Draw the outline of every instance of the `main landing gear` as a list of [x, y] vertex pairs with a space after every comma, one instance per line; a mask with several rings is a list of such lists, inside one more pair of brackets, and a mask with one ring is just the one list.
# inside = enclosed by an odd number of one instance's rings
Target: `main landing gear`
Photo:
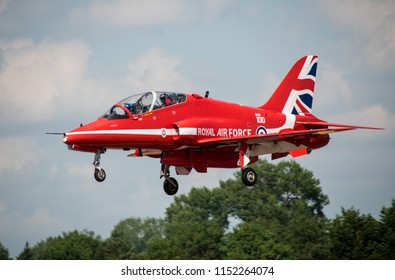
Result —
[[[163, 183], [163, 188], [166, 194], [171, 196], [175, 195], [178, 191], [179, 185], [176, 179], [170, 176], [170, 166], [162, 162], [161, 167], [160, 178], [164, 177], [165, 179]], [[103, 182], [106, 178], [106, 173], [103, 168], [100, 167], [100, 162], [101, 154], [104, 154], [106, 150], [104, 149], [99, 149], [95, 154], [93, 164], [95, 168], [94, 175], [95, 179], [99, 182]], [[247, 167], [242, 170], [242, 182], [247, 186], [253, 186], [257, 181], [257, 175], [255, 170], [251, 167]]]
[[100, 166], [100, 162], [101, 154], [105, 153], [105, 150], [103, 149], [99, 150], [98, 150], [95, 155], [93, 164], [95, 168], [94, 175], [95, 179], [99, 182], [103, 182], [106, 178], [106, 172]]
[[257, 175], [255, 170], [253, 168], [247, 167], [242, 170], [242, 179], [243, 183], [247, 186], [252, 186], [256, 183], [257, 179]]
[[163, 163], [162, 162], [161, 169], [160, 178], [164, 177], [165, 179], [164, 184], [163, 182], [163, 187], [166, 194], [171, 196], [175, 195], [178, 191], [179, 187], [178, 183], [176, 179], [172, 177], [170, 177], [170, 169], [169, 171], [170, 166]]
[[[176, 179], [172, 177], [170, 177], [170, 166], [163, 163], [162, 164], [161, 169], [161, 173], [160, 178], [164, 177], [165, 179], [163, 185], [163, 186], [165, 193], [171, 196], [176, 194], [178, 191], [179, 187], [178, 183]], [[103, 168], [100, 167], [100, 162], [101, 154], [104, 154], [106, 150], [104, 149], [99, 149], [95, 154], [95, 155], [93, 163], [95, 169], [94, 172], [94, 178], [99, 182], [103, 182], [106, 178], [106, 173]]]

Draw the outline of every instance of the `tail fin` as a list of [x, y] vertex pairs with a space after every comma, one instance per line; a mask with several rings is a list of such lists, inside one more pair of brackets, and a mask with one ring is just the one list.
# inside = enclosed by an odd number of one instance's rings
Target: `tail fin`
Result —
[[278, 87], [266, 103], [260, 107], [261, 109], [270, 110], [287, 114], [302, 115], [311, 114], [313, 100], [318, 57], [311, 55], [303, 57], [295, 63]]

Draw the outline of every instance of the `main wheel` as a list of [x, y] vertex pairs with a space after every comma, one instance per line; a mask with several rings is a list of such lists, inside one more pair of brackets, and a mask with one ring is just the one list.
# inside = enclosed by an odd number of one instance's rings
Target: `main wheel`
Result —
[[104, 170], [105, 169], [99, 168], [95, 168], [94, 175], [95, 179], [99, 182], [103, 182], [106, 178], [106, 174]]
[[252, 168], [246, 167], [248, 168], [243, 169], [242, 172], [242, 179], [243, 183], [247, 186], [252, 186], [256, 183], [257, 179], [257, 175], [255, 170]]
[[176, 194], [178, 192], [178, 188], [179, 189], [177, 180], [171, 177], [167, 178], [166, 178], [163, 184], [163, 187], [166, 194], [171, 196]]

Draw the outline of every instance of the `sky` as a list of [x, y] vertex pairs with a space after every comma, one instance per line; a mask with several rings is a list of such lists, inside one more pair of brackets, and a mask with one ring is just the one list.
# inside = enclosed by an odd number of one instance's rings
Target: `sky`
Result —
[[[106, 239], [119, 221], [131, 217], [163, 217], [166, 209], [174, 200], [163, 192], [159, 160], [147, 158], [127, 158], [125, 151], [109, 151], [101, 157], [101, 166], [106, 169], [107, 179], [101, 184], [93, 179], [93, 154], [68, 151], [60, 136], [46, 135], [45, 132], [66, 132], [84, 123], [93, 121], [119, 100], [130, 95], [151, 90], [158, 90], [204, 94], [208, 89], [212, 98], [253, 106], [263, 105], [293, 64], [303, 55], [314, 54], [319, 57], [313, 112], [317, 117], [332, 122], [383, 127], [383, 131], [362, 130], [332, 134], [329, 146], [295, 160], [320, 180], [323, 192], [329, 196], [330, 203], [325, 209], [326, 216], [333, 218], [341, 212], [341, 207], [354, 208], [378, 218], [382, 207], [388, 207], [395, 198], [395, 1], [360, 0], [276, 1], [190, 0], [146, 1], [128, 0], [99, 1], [0, 0], [0, 240], [15, 258], [28, 241], [32, 247], [39, 241], [72, 230], [89, 229]], [[210, 169], [207, 174], [192, 173], [188, 176], [177, 176], [180, 186], [179, 194], [188, 193], [192, 186], [217, 187], [220, 181], [233, 177], [234, 169]]]

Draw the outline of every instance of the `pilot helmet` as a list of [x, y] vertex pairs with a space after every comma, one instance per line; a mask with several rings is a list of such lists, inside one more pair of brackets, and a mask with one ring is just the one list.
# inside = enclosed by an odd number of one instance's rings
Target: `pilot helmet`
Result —
[[171, 100], [168, 94], [164, 93], [160, 95], [160, 99], [162, 103], [162, 104], [167, 106], [172, 104]]
[[135, 113], [133, 112], [133, 108], [134, 106], [132, 104], [128, 103], [124, 103], [124, 105], [131, 113]]

